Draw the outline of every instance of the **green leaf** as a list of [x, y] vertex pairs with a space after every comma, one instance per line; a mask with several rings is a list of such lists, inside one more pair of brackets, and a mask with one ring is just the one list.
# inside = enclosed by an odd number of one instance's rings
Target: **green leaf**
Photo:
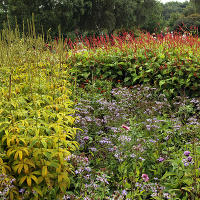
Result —
[[123, 75], [122, 71], [118, 71], [117, 74], [122, 76]]
[[196, 148], [198, 153], [200, 153], [200, 146], [197, 146]]
[[49, 166], [54, 167], [56, 170], [60, 165], [58, 162], [54, 161], [52, 161]]
[[43, 140], [42, 138], [41, 142], [44, 148], [47, 148], [47, 143], [44, 138]]
[[181, 189], [186, 191], [190, 193], [192, 192], [193, 188], [191, 187], [182, 187]]
[[42, 197], [43, 197], [43, 193], [39, 187], [33, 187], [33, 191], [34, 190]]
[[181, 180], [189, 186], [191, 186], [193, 182], [194, 181], [190, 178], [184, 178], [186, 179]]
[[159, 80], [159, 86], [162, 87], [162, 85], [163, 85], [167, 82], [165, 80], [161, 80], [160, 82]]
[[132, 77], [126, 77], [124, 80], [124, 82], [128, 82], [131, 78]]
[[89, 77], [90, 73], [89, 71], [89, 73], [86, 73], [80, 74], [86, 79]]
[[177, 176], [177, 174], [172, 172], [166, 172], [161, 179], [164, 179], [170, 176]]
[[39, 141], [38, 138], [36, 138], [32, 140], [30, 144], [30, 147], [32, 147]]

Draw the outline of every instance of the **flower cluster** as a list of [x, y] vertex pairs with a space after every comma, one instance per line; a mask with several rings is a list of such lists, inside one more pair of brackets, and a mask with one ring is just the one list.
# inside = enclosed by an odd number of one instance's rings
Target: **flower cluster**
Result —
[[187, 157], [182, 160], [182, 161], [184, 164], [184, 166], [188, 166], [192, 164], [194, 164], [193, 159], [190, 155], [192, 153], [190, 151], [186, 151], [185, 150], [184, 155]]

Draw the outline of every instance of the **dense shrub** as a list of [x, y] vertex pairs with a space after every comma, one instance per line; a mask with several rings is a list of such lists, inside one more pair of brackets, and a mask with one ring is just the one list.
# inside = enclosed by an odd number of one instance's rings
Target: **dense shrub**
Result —
[[[0, 82], [0, 145], [0, 171], [1, 175], [0, 182], [1, 197], [5, 199], [60, 199], [65, 193], [70, 184], [69, 174], [73, 172], [73, 166], [67, 161], [67, 157], [78, 148], [78, 144], [74, 139], [76, 134], [76, 130], [73, 126], [75, 119], [71, 116], [74, 114], [73, 103], [70, 99], [71, 94], [67, 71], [60, 73], [57, 68], [66, 67], [59, 63], [59, 59], [48, 51], [45, 51], [41, 48], [44, 44], [40, 38], [36, 39], [29, 37], [21, 39], [17, 37], [13, 32], [6, 31], [1, 37], [0, 46], [1, 61], [0, 72], [1, 77]], [[35, 48], [31, 47], [34, 43]]]
[[97, 46], [97, 48], [91, 48], [86, 41], [82, 43], [86, 45], [82, 50], [76, 50], [76, 48], [69, 52], [67, 63], [71, 65], [76, 69], [77, 77], [79, 83], [84, 84], [93, 78], [112, 80], [113, 84], [120, 82], [126, 86], [130, 86], [136, 84], [148, 83], [155, 87], [160, 88], [160, 90], [165, 92], [168, 96], [186, 93], [187, 94], [193, 96], [198, 96], [199, 94], [200, 79], [199, 56], [200, 51], [199, 50], [200, 43], [197, 38], [189, 37], [184, 38], [184, 37], [177, 35], [166, 35], [165, 38], [160, 36], [156, 39], [148, 35], [142, 35], [138, 38], [134, 39], [134, 36], [129, 34], [125, 34], [121, 37], [113, 37], [112, 39], [106, 38], [93, 38], [92, 46]]

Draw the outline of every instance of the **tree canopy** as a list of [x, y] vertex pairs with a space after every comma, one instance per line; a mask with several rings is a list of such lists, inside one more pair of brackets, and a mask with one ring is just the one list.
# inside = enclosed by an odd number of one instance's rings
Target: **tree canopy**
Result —
[[9, 20], [10, 24], [14, 27], [17, 21], [18, 25], [21, 29], [27, 25], [27, 21], [32, 21], [32, 13], [34, 13], [34, 19], [36, 30], [39, 33], [50, 31], [52, 35], [56, 35], [58, 31], [58, 27], [60, 24], [61, 29], [64, 34], [74, 31], [79, 32], [98, 32], [100, 33], [104, 31], [111, 33], [115, 30], [129, 30], [137, 27], [152, 32], [160, 31], [164, 26], [168, 26], [172, 29], [177, 20], [180, 18], [188, 16], [192, 14], [200, 12], [200, 0], [192, 0], [188, 2], [181, 3], [177, 2], [171, 2], [164, 4], [161, 3], [157, 0], [31, 0], [2, 0], [0, 3], [0, 30], [3, 26], [3, 21]]
[[74, 30], [78, 30], [83, 31], [90, 30], [99, 31], [106, 30], [111, 33], [114, 29], [129, 28], [137, 26], [142, 27], [146, 27], [147, 30], [151, 31], [156, 27], [151, 25], [154, 23], [156, 24], [160, 23], [161, 17], [161, 7], [160, 3], [156, 0], [31, 0], [33, 1], [25, 0], [5, 0], [0, 2], [0, 14], [1, 22], [6, 19], [6, 16], [8, 16], [10, 23], [14, 25], [17, 19], [19, 27], [22, 27], [24, 22], [26, 24], [27, 20], [31, 20], [32, 14], [34, 12], [35, 19], [35, 23], [37, 31], [41, 32], [42, 28], [46, 31], [50, 29], [50, 27], [52, 31], [57, 30], [58, 25], [61, 25], [62, 32], [69, 32]]

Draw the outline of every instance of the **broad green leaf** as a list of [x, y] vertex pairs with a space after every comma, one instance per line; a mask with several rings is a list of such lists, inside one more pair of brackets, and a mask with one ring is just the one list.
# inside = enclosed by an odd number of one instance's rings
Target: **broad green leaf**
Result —
[[177, 176], [177, 174], [172, 172], [166, 172], [161, 179], [164, 179], [170, 176]]

